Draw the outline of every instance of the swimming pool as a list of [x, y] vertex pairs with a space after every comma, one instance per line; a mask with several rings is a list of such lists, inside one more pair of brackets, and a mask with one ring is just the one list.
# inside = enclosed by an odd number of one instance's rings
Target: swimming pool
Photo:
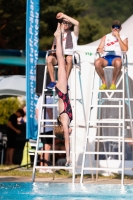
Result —
[[107, 200], [124, 200], [133, 199], [133, 186], [131, 185], [123, 185], [125, 186], [117, 185], [100, 185], [84, 184], [86, 185], [75, 184], [53, 183], [38, 183], [9, 182], [1, 182], [0, 185], [0, 199], [5, 200], [58, 200]]

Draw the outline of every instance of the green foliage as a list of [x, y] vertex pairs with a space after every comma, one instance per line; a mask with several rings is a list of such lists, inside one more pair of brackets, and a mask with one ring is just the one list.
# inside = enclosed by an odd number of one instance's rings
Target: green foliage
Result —
[[106, 30], [103, 25], [99, 21], [94, 19], [91, 19], [87, 16], [83, 16], [85, 17], [80, 18], [82, 17], [78, 18], [78, 19], [80, 23], [80, 31], [78, 44], [80, 45], [84, 44], [89, 43], [96, 40], [97, 39], [98, 39], [103, 35], [104, 35]]
[[[53, 39], [53, 35], [56, 29], [57, 24], [56, 15], [59, 12], [63, 12], [72, 17], [78, 19], [80, 23], [80, 27], [79, 44], [86, 44], [94, 41], [100, 38], [105, 34], [110, 33], [110, 25], [114, 19], [119, 19], [122, 23], [128, 18], [132, 15], [133, 0], [128, 1], [122, 0], [121, 1], [115, 0], [110, 1], [104, 0], [75, 0], [71, 1], [65, 0], [51, 0], [43, 1], [45, 0], [40, 0], [40, 15], [39, 48], [41, 50], [46, 50], [51, 48], [52, 43]], [[7, 0], [0, 0], [0, 48], [25, 49], [25, 43], [26, 21], [26, 0], [11, 0], [13, 1]]]
[[25, 49], [25, 31], [26, 13], [26, 0], [11, 0], [13, 1], [8, 0], [4, 1], [5, 0], [0, 0], [0, 10], [1, 8], [0, 15], [0, 20], [1, 18], [0, 25], [0, 40], [3, 40], [1, 41], [0, 42], [0, 48], [17, 49]]
[[63, 0], [51, 0], [45, 1], [41, 0], [40, 3], [40, 49], [50, 49], [52, 44], [53, 39], [53, 35], [56, 29], [58, 20], [56, 19], [56, 15], [58, 12], [62, 12], [66, 14], [75, 18], [77, 18], [81, 13], [85, 11], [88, 4], [88, 2], [83, 0], [84, 1], [76, 0], [71, 1]]
[[18, 108], [22, 108], [25, 104], [25, 102], [20, 102], [17, 97], [11, 97], [9, 98], [1, 99], [0, 102], [0, 124], [7, 124], [9, 118], [11, 114], [12, 114], [18, 110]]

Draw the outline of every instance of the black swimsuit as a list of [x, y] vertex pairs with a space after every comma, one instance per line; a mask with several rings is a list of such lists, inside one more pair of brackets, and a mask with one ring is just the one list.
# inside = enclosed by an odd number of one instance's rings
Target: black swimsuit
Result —
[[65, 94], [60, 91], [56, 86], [55, 89], [58, 95], [58, 97], [62, 99], [64, 103], [64, 111], [60, 113], [60, 115], [64, 113], [66, 113], [68, 116], [70, 120], [70, 122], [71, 122], [73, 118], [72, 114], [72, 110], [69, 98], [68, 93], [68, 92]]

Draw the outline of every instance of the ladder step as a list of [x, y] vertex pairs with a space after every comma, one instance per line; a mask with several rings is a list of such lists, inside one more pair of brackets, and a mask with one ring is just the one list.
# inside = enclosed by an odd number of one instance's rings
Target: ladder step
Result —
[[123, 153], [121, 152], [86, 152], [84, 153], [88, 155], [89, 154], [93, 155], [91, 154], [102, 155], [100, 154], [109, 155], [123, 155]]
[[105, 142], [110, 142], [108, 141], [113, 142], [122, 142], [120, 143], [124, 142], [122, 140], [114, 139], [97, 139], [94, 141], [98, 142], [102, 142], [100, 143]]
[[103, 90], [93, 89], [92, 92], [96, 92], [107, 93], [114, 93], [123, 92], [123, 90], [112, 90], [114, 91], [110, 90]]
[[109, 171], [116, 170], [122, 171], [122, 168], [96, 168], [88, 167], [84, 167], [83, 170], [105, 170]]
[[39, 135], [39, 138], [56, 138], [55, 135]]
[[43, 91], [55, 92], [55, 91], [54, 87], [53, 89], [46, 89], [46, 87]]
[[[104, 98], [102, 97], [103, 98], [97, 100], [101, 100], [112, 101], [123, 101], [123, 98]], [[124, 98], [124, 101], [128, 101], [128, 100], [127, 98]], [[133, 101], [133, 99], [130, 99], [129, 101]]]
[[40, 122], [57, 122], [57, 119], [42, 119], [44, 120], [40, 120]]
[[98, 105], [91, 105], [91, 107], [101, 107], [105, 108], [103, 107], [108, 108], [115, 108], [113, 107], [118, 108], [122, 108], [124, 106], [122, 105], [100, 105], [96, 104]]
[[95, 123], [93, 122], [98, 123], [117, 123], [115, 124], [120, 123], [124, 123], [124, 120], [112, 119], [108, 119], [104, 120], [106, 119], [102, 120], [103, 119], [99, 120], [98, 119], [96, 120], [88, 120], [88, 122], [92, 122]]
[[43, 107], [57, 107], [59, 105], [57, 104], [42, 104]]
[[[102, 138], [105, 139], [119, 139], [123, 140], [124, 139], [124, 135], [123, 137], [115, 136], [95, 136], [96, 139], [99, 139], [97, 138], [102, 139]], [[89, 136], [86, 137], [89, 138]]]
[[[55, 138], [57, 137], [53, 134], [54, 135], [39, 135], [39, 138]], [[72, 135], [70, 135], [69, 138], [72, 138]]]
[[58, 150], [47, 150], [49, 151], [43, 150], [38, 150], [35, 152], [40, 153], [66, 153], [66, 151]]
[[[122, 128], [124, 126], [106, 126], [102, 125], [98, 126], [91, 126], [90, 124], [89, 128], [101, 128], [99, 127], [106, 128], [111, 128], [109, 127], [116, 128]], [[128, 129], [129, 129], [129, 128], [128, 127]]]

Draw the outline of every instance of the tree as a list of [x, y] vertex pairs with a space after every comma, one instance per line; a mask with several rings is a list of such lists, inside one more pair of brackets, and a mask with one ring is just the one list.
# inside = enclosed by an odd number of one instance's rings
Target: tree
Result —
[[1, 18], [0, 25], [0, 32], [1, 46], [5, 47], [3, 48], [14, 49], [25, 49], [25, 35], [26, 9], [26, 0], [11, 0], [13, 1], [8, 0], [4, 1], [5, 0], [0, 0], [0, 20]]
[[[122, 0], [120, 2], [117, 0], [108, 1], [106, 0], [75, 0], [71, 1], [65, 0], [51, 0], [43, 1], [45, 0], [40, 0], [40, 20], [39, 43], [39, 50], [45, 50], [50, 49], [52, 44], [53, 39], [53, 35], [56, 29], [57, 21], [55, 17], [58, 12], [63, 12], [79, 20], [80, 26], [79, 44], [85, 44], [93, 41], [102, 37], [106, 33], [110, 32], [110, 27], [112, 20], [117, 19], [121, 20], [123, 22], [132, 15], [133, 0], [128, 1]], [[13, 1], [5, 0], [0, 0], [0, 48], [13, 49], [25, 49], [26, 24], [26, 0], [11, 0]]]
[[43, 50], [50, 49], [52, 44], [53, 39], [53, 35], [56, 29], [58, 20], [56, 19], [56, 15], [58, 12], [62, 12], [72, 17], [76, 18], [81, 15], [80, 14], [84, 12], [88, 6], [88, 1], [82, 0], [84, 1], [76, 0], [71, 1], [65, 0], [50, 0], [46, 1], [42, 0], [40, 2], [40, 37], [40, 49], [45, 49]]

